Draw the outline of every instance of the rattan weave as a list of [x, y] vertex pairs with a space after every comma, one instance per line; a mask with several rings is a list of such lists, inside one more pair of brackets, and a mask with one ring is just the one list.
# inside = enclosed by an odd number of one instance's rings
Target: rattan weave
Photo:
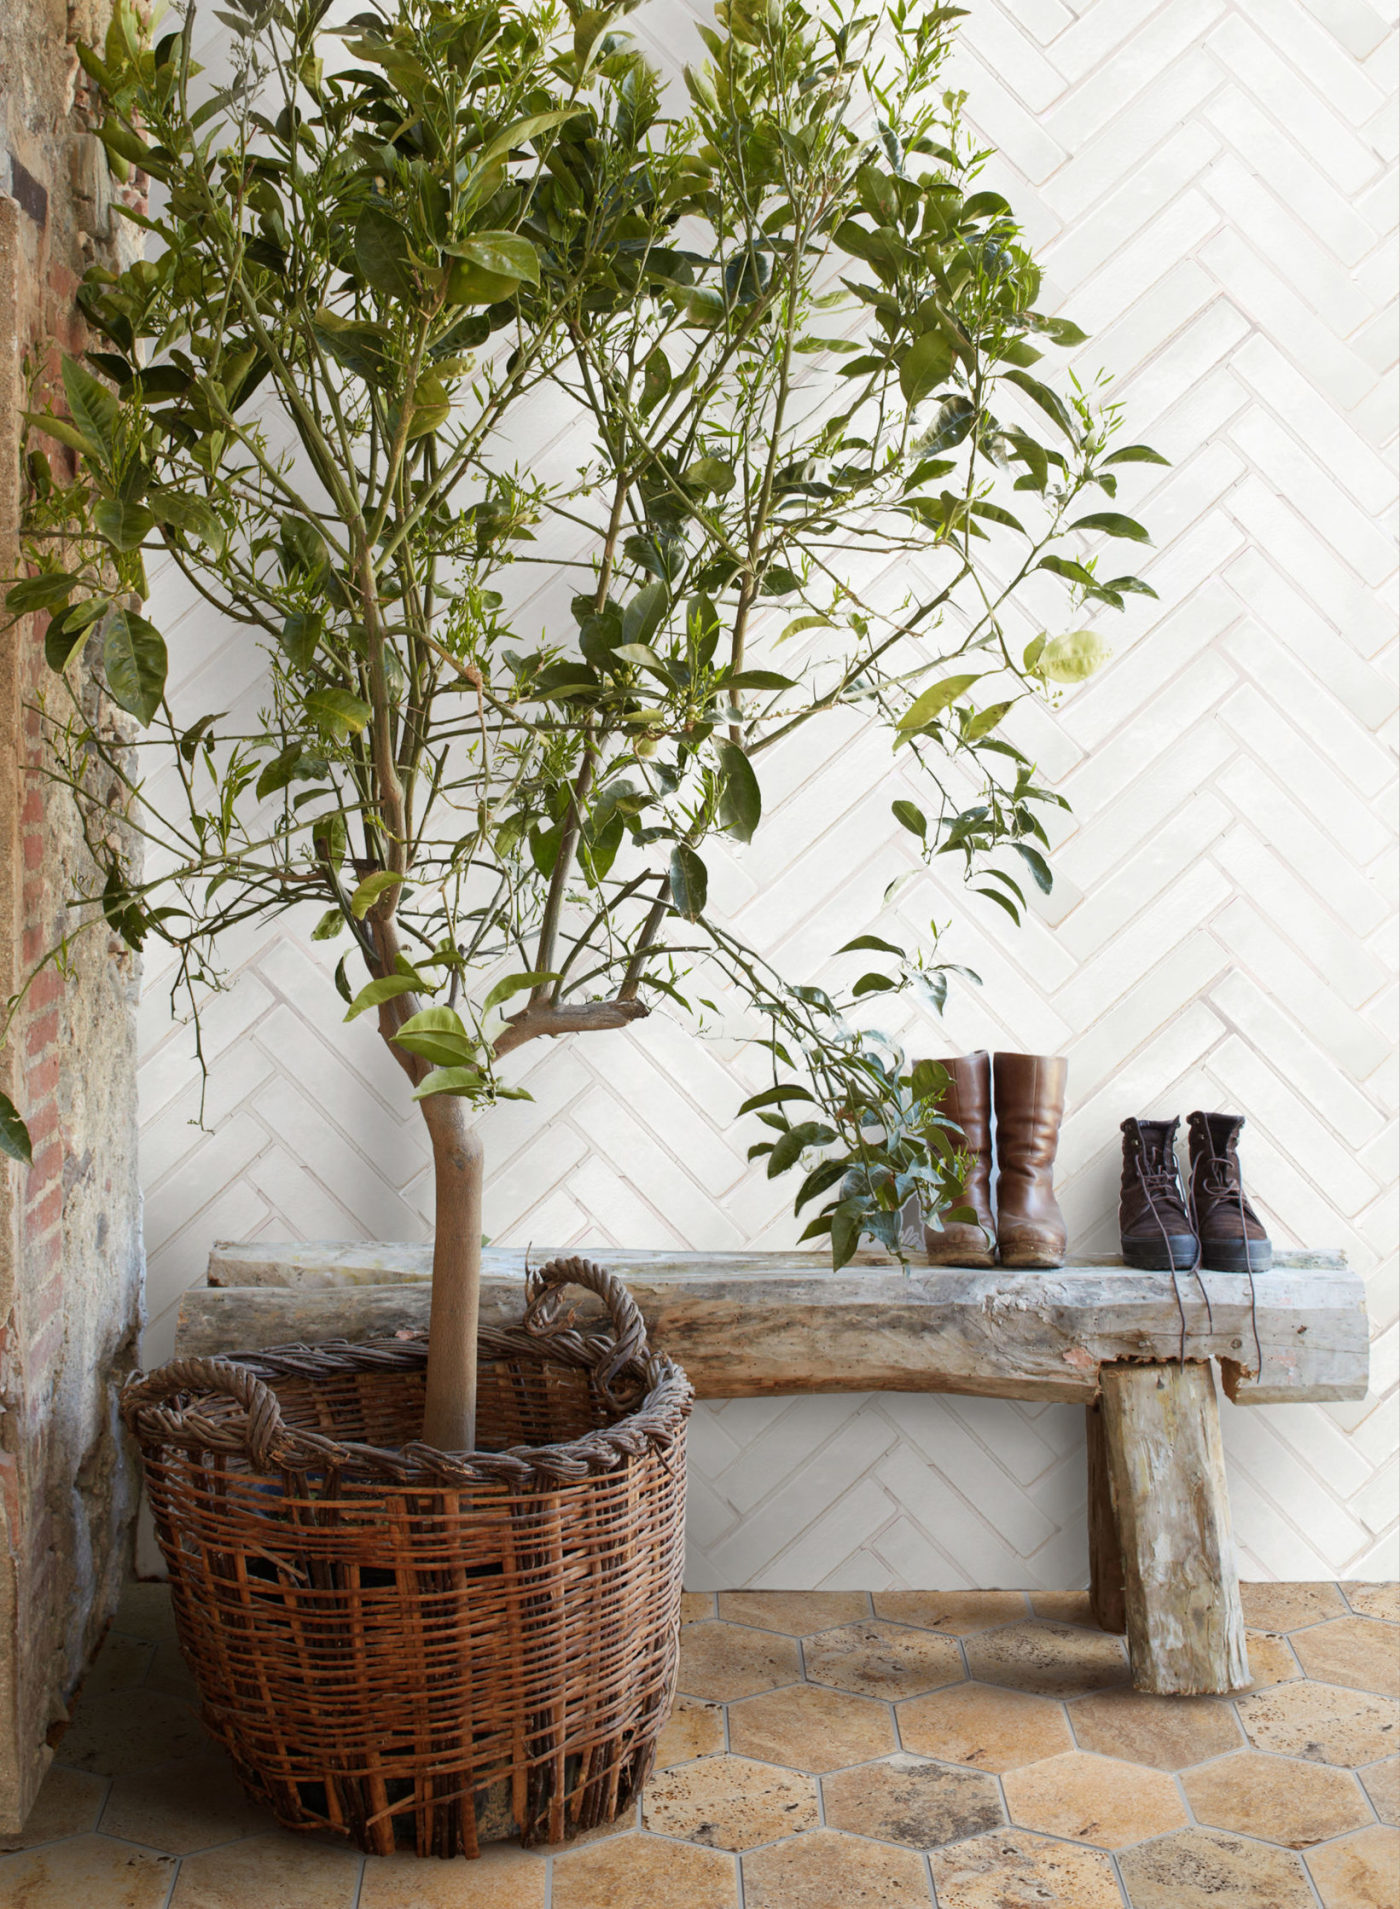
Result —
[[[427, 1346], [418, 1333], [362, 1345], [291, 1346], [227, 1359], [180, 1359], [128, 1387], [122, 1410], [140, 1445], [182, 1645], [199, 1685], [205, 1721], [230, 1752], [244, 1785], [288, 1826], [337, 1830], [374, 1853], [476, 1854], [480, 1842], [518, 1831], [526, 1842], [554, 1842], [612, 1818], [645, 1783], [675, 1685], [683, 1547], [685, 1422], [693, 1395], [682, 1371], [648, 1350], [642, 1320], [621, 1282], [590, 1262], [567, 1259], [531, 1275], [524, 1323], [480, 1333], [479, 1450], [448, 1455], [419, 1443]], [[562, 1285], [593, 1290], [612, 1313], [613, 1336], [581, 1331], [560, 1310]]]

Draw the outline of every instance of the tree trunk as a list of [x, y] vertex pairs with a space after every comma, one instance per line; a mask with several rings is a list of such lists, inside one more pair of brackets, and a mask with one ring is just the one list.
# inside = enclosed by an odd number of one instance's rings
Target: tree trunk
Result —
[[463, 1101], [445, 1093], [420, 1102], [432, 1143], [435, 1174], [435, 1226], [423, 1442], [447, 1452], [474, 1450], [477, 1382], [477, 1334], [480, 1290], [484, 1151], [478, 1134], [468, 1121]]

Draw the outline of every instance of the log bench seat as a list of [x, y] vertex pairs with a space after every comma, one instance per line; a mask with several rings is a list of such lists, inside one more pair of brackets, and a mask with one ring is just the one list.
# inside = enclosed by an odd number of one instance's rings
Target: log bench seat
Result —
[[[1188, 1694], [1237, 1690], [1250, 1682], [1230, 1523], [1215, 1374], [1237, 1405], [1362, 1399], [1368, 1387], [1368, 1328], [1362, 1284], [1339, 1252], [1277, 1252], [1273, 1270], [1249, 1280], [1238, 1274], [1148, 1274], [1090, 1258], [1049, 1273], [912, 1267], [908, 1273], [882, 1254], [863, 1253], [838, 1275], [822, 1253], [671, 1253], [605, 1250], [598, 1257], [628, 1281], [655, 1345], [680, 1361], [701, 1398], [863, 1391], [943, 1392], [1085, 1405], [1087, 1410], [1091, 1595], [1102, 1626], [1127, 1633], [1135, 1686], [1155, 1693]], [[177, 1357], [259, 1349], [276, 1344], [369, 1339], [428, 1322], [429, 1245], [216, 1244], [205, 1285], [185, 1293], [178, 1318]], [[485, 1251], [482, 1323], [514, 1323], [521, 1314], [525, 1253], [510, 1248]]]

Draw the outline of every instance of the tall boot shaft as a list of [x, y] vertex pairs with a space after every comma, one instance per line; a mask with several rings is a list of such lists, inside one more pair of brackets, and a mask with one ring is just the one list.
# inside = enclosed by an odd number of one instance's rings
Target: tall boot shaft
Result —
[[1064, 1110], [1068, 1067], [1064, 1058], [997, 1052], [993, 1064], [996, 1128], [998, 1240], [1002, 1265], [1015, 1268], [1054, 1267], [1064, 1264], [1067, 1241], [1065, 1222], [1053, 1192], [1053, 1169]]
[[945, 1222], [941, 1230], [925, 1227], [926, 1247], [930, 1264], [986, 1268], [994, 1265], [993, 1244], [995, 1229], [991, 1209], [992, 1131], [991, 1056], [984, 1050], [965, 1056], [939, 1060], [949, 1077], [949, 1085], [937, 1111], [963, 1129], [962, 1149], [970, 1158], [960, 1203], [976, 1213], [976, 1224], [964, 1221]]

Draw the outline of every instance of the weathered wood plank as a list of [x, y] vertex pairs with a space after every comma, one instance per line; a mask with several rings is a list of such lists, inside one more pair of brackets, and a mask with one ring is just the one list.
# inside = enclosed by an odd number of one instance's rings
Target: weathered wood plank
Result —
[[1102, 1630], [1123, 1634], [1126, 1628], [1123, 1559], [1120, 1535], [1112, 1498], [1101, 1401], [1086, 1408], [1086, 1435], [1088, 1534], [1091, 1612]]
[[[1180, 1350], [1180, 1317], [1170, 1277], [1092, 1263], [1043, 1274], [915, 1268], [906, 1276], [874, 1255], [834, 1276], [821, 1255], [667, 1255], [608, 1251], [601, 1256], [628, 1280], [656, 1344], [682, 1362], [702, 1398], [886, 1389], [1090, 1403], [1097, 1395], [1099, 1366], [1124, 1361], [1175, 1361]], [[417, 1248], [260, 1248], [217, 1251], [211, 1271], [220, 1280], [252, 1274], [248, 1284], [191, 1290], [182, 1301], [177, 1343], [181, 1355], [252, 1348], [285, 1342], [368, 1337], [427, 1322], [427, 1289]], [[1210, 1308], [1194, 1282], [1181, 1281], [1189, 1361], [1216, 1357], [1242, 1368], [1236, 1399], [1351, 1399], [1365, 1396], [1368, 1336], [1362, 1288], [1339, 1255], [1310, 1255], [1255, 1279], [1264, 1385], [1242, 1370], [1255, 1361], [1247, 1282], [1228, 1275], [1204, 1275]], [[487, 1253], [482, 1319], [499, 1323], [519, 1316], [524, 1254], [499, 1250]]]
[[1113, 1506], [1121, 1542], [1126, 1623], [1135, 1688], [1159, 1694], [1225, 1693], [1245, 1687], [1251, 1680], [1233, 1544], [1214, 1375], [1210, 1365], [1108, 1366], [1101, 1372], [1104, 1439]]

